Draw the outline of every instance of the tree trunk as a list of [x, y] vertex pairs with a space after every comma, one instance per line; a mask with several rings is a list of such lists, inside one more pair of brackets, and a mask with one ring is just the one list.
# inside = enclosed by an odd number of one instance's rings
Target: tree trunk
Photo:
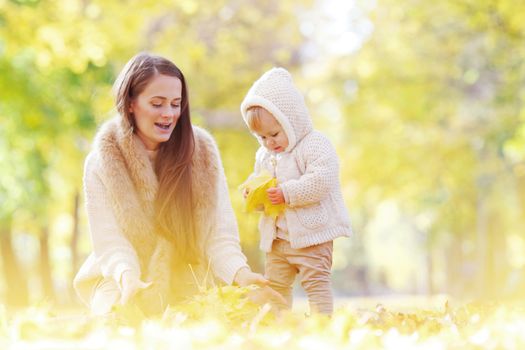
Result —
[[[71, 270], [70, 281], [74, 281], [73, 280], [79, 268], [78, 243], [79, 237], [79, 215], [80, 195], [79, 190], [75, 191], [72, 216], [73, 216], [73, 227], [70, 245], [71, 257]], [[72, 296], [75, 294], [72, 288], [72, 283], [67, 284], [71, 287], [70, 291]]]
[[50, 259], [49, 248], [49, 229], [46, 227], [42, 227], [40, 233], [39, 242], [40, 240], [40, 272], [42, 291], [44, 297], [48, 300], [54, 301], [55, 296], [52, 279], [52, 275]]
[[445, 249], [446, 269], [447, 270], [446, 291], [455, 297], [463, 297], [465, 292], [468, 290], [468, 282], [465, 281], [461, 272], [464, 267], [465, 260], [462, 253], [463, 238], [460, 234], [456, 234], [452, 240]]
[[78, 244], [80, 233], [79, 227], [80, 227], [79, 209], [80, 205], [80, 194], [77, 189], [73, 198], [73, 212], [71, 213], [73, 217], [73, 230], [71, 233], [71, 241], [70, 245], [71, 255], [71, 269], [69, 281], [68, 285], [69, 287], [69, 294], [70, 300], [76, 300], [76, 294], [73, 288], [73, 279], [74, 279], [79, 267]]
[[506, 287], [509, 269], [507, 261], [507, 248], [506, 239], [507, 235], [502, 234], [501, 229], [504, 225], [497, 212], [492, 212], [489, 218], [488, 236], [489, 240], [489, 246], [487, 260], [487, 277], [489, 297], [492, 298], [497, 298], [504, 297], [507, 292]]
[[[478, 196], [476, 202], [476, 242], [478, 271], [478, 279], [477, 298], [483, 298], [487, 297], [487, 290], [491, 284], [488, 279], [489, 267], [489, 246], [488, 223], [488, 210], [486, 200], [486, 196], [483, 188], [480, 184], [478, 187]], [[478, 180], [478, 184], [483, 181]]]
[[433, 253], [431, 245], [428, 241], [428, 237], [427, 236], [426, 249], [426, 291], [427, 295], [432, 296], [435, 292], [434, 284], [433, 280], [434, 274], [433, 257]]
[[24, 274], [14, 252], [11, 239], [12, 237], [11, 221], [0, 223], [0, 247], [6, 290], [6, 302], [9, 307], [23, 307], [28, 305], [29, 300], [27, 282]]

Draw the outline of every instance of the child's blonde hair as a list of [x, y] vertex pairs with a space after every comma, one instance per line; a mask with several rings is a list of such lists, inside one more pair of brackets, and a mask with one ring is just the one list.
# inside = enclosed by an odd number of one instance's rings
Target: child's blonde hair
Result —
[[261, 120], [261, 111], [265, 108], [256, 105], [254, 106], [249, 107], [246, 113], [246, 120], [247, 124], [251, 131], [258, 131], [261, 125], [260, 118]]

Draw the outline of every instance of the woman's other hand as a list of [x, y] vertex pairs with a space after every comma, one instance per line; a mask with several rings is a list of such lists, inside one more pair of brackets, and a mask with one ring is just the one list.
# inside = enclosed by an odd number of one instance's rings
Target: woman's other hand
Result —
[[147, 283], [142, 281], [139, 277], [133, 274], [131, 270], [127, 270], [122, 273], [120, 287], [121, 285], [121, 293], [120, 304], [124, 305], [138, 292], [143, 289], [146, 289], [151, 286], [152, 282]]

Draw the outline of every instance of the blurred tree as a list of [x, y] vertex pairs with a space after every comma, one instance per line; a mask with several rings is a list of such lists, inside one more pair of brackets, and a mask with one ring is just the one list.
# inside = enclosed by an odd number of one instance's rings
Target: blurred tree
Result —
[[440, 288], [450, 291], [495, 294], [504, 283], [509, 269], [506, 251], [506, 239], [511, 233], [523, 231], [523, 221], [517, 218], [524, 212], [517, 193], [524, 193], [517, 187], [523, 176], [514, 160], [502, 151], [516, 133], [523, 107], [525, 15], [517, 10], [512, 1], [442, 1], [433, 3], [417, 0], [403, 2], [383, 0], [372, 13], [375, 29], [371, 39], [355, 57], [336, 57], [329, 63], [330, 70], [324, 83], [329, 92], [337, 95], [344, 112], [349, 147], [344, 152], [344, 163], [350, 164], [343, 177], [358, 184], [357, 196], [352, 199], [353, 206], [375, 209], [379, 202], [392, 197], [415, 221], [422, 213], [431, 219], [431, 226], [425, 229], [428, 233], [429, 257], [444, 254], [447, 265], [447, 285]]
[[[60, 19], [71, 22], [69, 13], [62, 13], [61, 2], [37, 3], [2, 2], [0, 6], [2, 22], [0, 29], [0, 48], [2, 55], [0, 66], [0, 85], [5, 86], [0, 101], [0, 114], [3, 121], [4, 130], [0, 151], [7, 163], [8, 170], [0, 175], [2, 186], [0, 192], [8, 205], [2, 205], [0, 209], [2, 215], [11, 219], [13, 231], [24, 230], [37, 236], [40, 244], [37, 275], [41, 281], [41, 297], [53, 299], [52, 265], [49, 250], [51, 225], [57, 212], [63, 211], [67, 204], [62, 201], [56, 201], [64, 191], [71, 192], [78, 188], [83, 150], [75, 143], [95, 126], [93, 117], [89, 87], [95, 81], [104, 81], [104, 71], [91, 63], [81, 67], [76, 65], [82, 57], [70, 47], [64, 38], [79, 32], [80, 23], [72, 23], [72, 28], [60, 31]], [[8, 296], [18, 284], [12, 279], [23, 278], [25, 282], [32, 273], [26, 271], [17, 275], [5, 275]], [[56, 168], [71, 166], [73, 170], [74, 180], [67, 173], [59, 174], [52, 172]], [[5, 252], [12, 257], [16, 265], [16, 254]], [[31, 23], [31, 25], [20, 25], [20, 23]]]
[[[0, 1], [0, 116], [2, 123], [0, 134], [0, 159], [4, 170], [0, 175], [0, 218], [0, 231], [2, 235], [4, 265], [14, 271], [4, 274], [8, 297], [24, 290], [26, 279], [11, 247], [12, 234], [23, 231], [34, 234], [40, 244], [39, 272], [30, 272], [41, 280], [42, 294], [36, 297], [53, 297], [54, 262], [49, 251], [55, 220], [65, 214], [72, 216], [71, 239], [71, 273], [75, 272], [84, 252], [77, 252], [80, 228], [79, 205], [79, 190], [81, 183], [82, 164], [97, 125], [113, 113], [110, 87], [117, 72], [130, 57], [141, 50], [153, 51], [173, 59], [188, 77], [194, 118], [197, 124], [213, 127], [217, 135], [239, 117], [238, 106], [249, 85], [270, 65], [297, 66], [300, 46], [304, 39], [300, 33], [296, 12], [308, 7], [312, 0], [290, 2], [220, 1], [205, 4], [197, 1], [130, 1], [124, 2], [91, 0], [19, 1]], [[225, 157], [225, 171], [235, 179], [229, 183], [233, 192], [238, 184], [237, 172], [249, 172], [254, 159], [240, 161], [234, 157]], [[220, 143], [221, 149], [242, 145], [249, 136], [244, 130], [231, 138], [229, 133]], [[246, 219], [240, 217], [244, 241], [246, 229]], [[248, 245], [255, 245], [253, 238]]]

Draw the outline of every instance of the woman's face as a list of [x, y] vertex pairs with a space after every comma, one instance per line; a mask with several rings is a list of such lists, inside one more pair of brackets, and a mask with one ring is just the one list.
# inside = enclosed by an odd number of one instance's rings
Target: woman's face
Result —
[[159, 144], [168, 140], [176, 125], [181, 113], [182, 87], [181, 81], [176, 77], [159, 74], [156, 74], [142, 92], [131, 102], [130, 111], [134, 114], [135, 124], [137, 128], [136, 132], [148, 150], [154, 150], [158, 149]]

